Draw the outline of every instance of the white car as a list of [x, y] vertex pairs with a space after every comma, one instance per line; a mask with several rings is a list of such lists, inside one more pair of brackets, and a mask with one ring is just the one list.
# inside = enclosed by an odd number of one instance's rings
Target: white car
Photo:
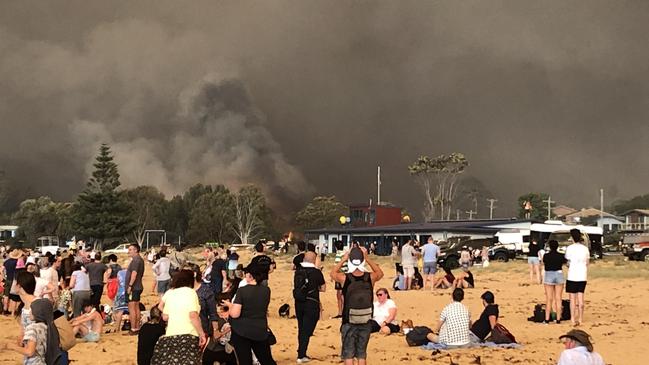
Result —
[[128, 253], [128, 250], [129, 244], [121, 244], [116, 247], [112, 249], [106, 250], [103, 252], [106, 254], [124, 254]]

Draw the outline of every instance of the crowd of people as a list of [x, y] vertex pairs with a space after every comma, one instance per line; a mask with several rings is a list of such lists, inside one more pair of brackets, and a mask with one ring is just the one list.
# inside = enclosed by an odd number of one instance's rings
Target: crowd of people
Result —
[[[272, 255], [266, 254], [266, 243], [260, 242], [254, 246], [254, 255], [246, 267], [239, 263], [240, 255], [221, 246], [204, 248], [199, 266], [181, 250], [163, 248], [144, 256], [150, 263], [155, 285], [151, 289], [159, 301], [146, 311], [140, 302], [144, 291], [145, 261], [137, 243], [128, 247], [129, 262], [126, 268], [121, 267], [115, 254], [102, 259], [101, 253], [76, 250], [31, 259], [32, 254], [16, 249], [6, 253], [2, 275], [4, 281], [3, 314], [20, 317], [20, 345], [5, 347], [25, 355], [25, 364], [67, 364], [69, 346], [63, 346], [65, 338], [71, 336], [87, 342], [99, 342], [107, 324], [127, 336], [137, 336], [137, 364], [251, 364], [276, 365], [271, 349], [276, 339], [268, 324], [268, 309], [272, 295], [269, 283], [276, 265]], [[383, 270], [366, 249], [355, 243], [346, 249], [341, 241], [334, 243], [335, 255], [328, 277], [335, 285], [338, 314], [331, 318], [340, 319], [340, 355], [345, 364], [366, 364], [371, 333], [387, 335], [405, 331], [397, 321], [398, 307], [386, 287], [375, 288], [384, 275]], [[499, 323], [499, 307], [491, 290], [481, 293], [483, 311], [474, 322], [463, 302], [466, 290], [476, 287], [471, 262], [460, 256], [461, 269], [457, 274], [445, 265], [438, 274], [440, 248], [431, 237], [421, 248], [416, 241], [407, 242], [400, 248], [402, 284], [400, 290], [414, 289], [415, 274], [420, 266], [423, 273], [422, 289], [451, 289], [451, 302], [443, 308], [427, 339], [448, 348], [463, 347], [484, 342]], [[567, 248], [565, 255], [559, 254], [557, 241], [547, 242], [548, 251], [539, 256], [540, 246], [530, 246], [530, 279], [537, 282], [535, 266], [543, 265], [542, 277], [547, 299], [545, 322], [549, 323], [552, 310], [560, 314], [564, 282], [570, 297], [572, 320], [575, 327], [582, 323], [589, 252], [577, 230], [571, 233], [575, 243]], [[312, 359], [308, 353], [309, 344], [323, 312], [321, 294], [326, 292], [322, 248], [303, 242], [296, 242], [297, 253], [293, 259], [293, 294], [297, 332], [296, 363], [309, 363]], [[558, 364], [604, 363], [593, 347], [587, 332], [575, 329], [561, 336], [565, 347]], [[59, 330], [55, 323], [56, 318], [64, 318], [70, 329]], [[568, 281], [564, 281], [562, 267], [568, 263]], [[103, 294], [111, 301], [110, 305], [101, 305]], [[287, 242], [277, 250], [282, 253]]]

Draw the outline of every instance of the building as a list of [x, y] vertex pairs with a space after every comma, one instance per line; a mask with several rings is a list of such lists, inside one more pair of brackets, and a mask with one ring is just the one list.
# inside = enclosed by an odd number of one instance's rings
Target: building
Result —
[[17, 233], [17, 231], [19, 227], [14, 225], [0, 225], [0, 243], [4, 242], [9, 239], [12, 238], [16, 237]]
[[378, 205], [374, 205], [360, 204], [358, 205], [350, 205], [349, 209], [350, 211], [350, 225], [353, 227], [368, 227], [394, 225], [397, 225], [401, 223], [401, 209], [402, 208], [384, 204]]
[[634, 209], [626, 212], [622, 214], [624, 222], [621, 227], [621, 230], [627, 232], [643, 232], [649, 230], [649, 209]]
[[573, 213], [578, 212], [578, 210], [564, 205], [561, 205], [554, 207], [551, 209], [553, 216], [559, 218], [563, 218], [568, 215]]
[[565, 222], [571, 224], [586, 224], [591, 222], [595, 224], [606, 232], [615, 232], [619, 230], [624, 222], [621, 218], [609, 213], [593, 208], [584, 208], [579, 211], [564, 216]]

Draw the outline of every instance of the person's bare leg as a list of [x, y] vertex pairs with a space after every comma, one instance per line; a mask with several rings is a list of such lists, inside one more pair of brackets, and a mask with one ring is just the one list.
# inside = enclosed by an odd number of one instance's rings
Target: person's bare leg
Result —
[[581, 324], [583, 323], [584, 303], [584, 293], [577, 293], [578, 309], [578, 323]]
[[561, 296], [563, 293], [563, 285], [554, 285], [554, 307], [557, 312], [557, 320], [560, 321], [561, 319], [561, 313], [563, 313], [563, 310], [561, 302]]
[[115, 318], [114, 322], [117, 324], [116, 331], [117, 332], [121, 331], [122, 319], [123, 312], [121, 311], [119, 311], [115, 313]]
[[576, 300], [577, 302], [577, 295], [574, 293], [569, 293], [570, 302], [571, 322], [573, 326], [576, 324], [576, 319], [577, 313], [576, 309], [577, 305]]
[[8, 313], [9, 309], [9, 300], [8, 296], [4, 296], [3, 299], [2, 303], [3, 305], [2, 310], [3, 312], [7, 311]]
[[540, 265], [536, 264], [534, 267], [536, 278], [536, 283], [543, 283], [541, 282], [540, 269]]
[[353, 365], [353, 359], [345, 359], [344, 362], [345, 365]]
[[128, 310], [129, 314], [128, 315], [131, 328], [131, 330], [129, 331], [134, 331], [134, 324], [135, 312], [133, 304], [136, 302], [128, 302]]
[[405, 289], [403, 290], [408, 290], [410, 289], [411, 279], [410, 277], [406, 276], [405, 279]]
[[534, 265], [530, 263], [529, 266], [529, 273], [530, 281], [533, 281], [534, 273]]
[[546, 306], [545, 317], [545, 321], [548, 322], [550, 321], [550, 316], [552, 305], [554, 298], [554, 290], [552, 285], [544, 285], [545, 292], [546, 298]]
[[343, 299], [342, 290], [337, 290], [336, 293], [338, 308], [338, 316], [342, 316], [343, 312], [343, 303], [344, 305]]
[[131, 318], [132, 331], [139, 331], [140, 325], [140, 313], [139, 302], [133, 302], [134, 304], [134, 312], [133, 317], [135, 318]]
[[358, 365], [366, 365], [366, 359], [358, 359]]

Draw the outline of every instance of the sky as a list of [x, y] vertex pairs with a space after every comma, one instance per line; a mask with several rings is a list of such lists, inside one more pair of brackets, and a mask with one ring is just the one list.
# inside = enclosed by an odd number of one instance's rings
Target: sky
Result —
[[[649, 2], [634, 1], [355, 1], [351, 2], [315, 1], [81, 1], [49, 2], [27, 1], [0, 1], [0, 167], [18, 190], [30, 195], [47, 195], [59, 200], [72, 200], [83, 187], [100, 143], [111, 143], [124, 186], [155, 185], [169, 197], [196, 183], [224, 184], [234, 190], [251, 182], [262, 187], [274, 208], [284, 212], [294, 210], [316, 195], [335, 195], [344, 202], [355, 203], [376, 199], [376, 167], [382, 167], [382, 198], [418, 214], [423, 208], [423, 194], [406, 169], [418, 156], [462, 152], [469, 160], [464, 191], [480, 186], [479, 216], [487, 216], [487, 198], [497, 198], [495, 217], [514, 216], [517, 196], [534, 191], [548, 192], [557, 203], [576, 207], [599, 206], [599, 189], [604, 187], [606, 202], [648, 192], [649, 160], [645, 146], [649, 138], [649, 48], [645, 43], [649, 27]], [[457, 199], [467, 201], [466, 194], [461, 190]]]

